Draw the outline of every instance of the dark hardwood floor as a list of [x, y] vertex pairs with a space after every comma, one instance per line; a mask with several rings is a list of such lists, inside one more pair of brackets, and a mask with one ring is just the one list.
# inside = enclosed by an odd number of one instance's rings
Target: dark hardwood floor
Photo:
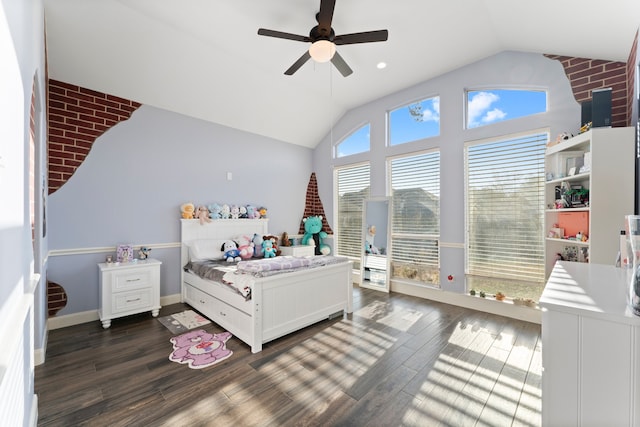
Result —
[[[407, 296], [354, 288], [354, 314], [325, 321], [267, 344], [261, 353], [251, 354], [249, 347], [234, 337], [226, 345], [235, 353], [228, 359], [205, 369], [193, 369], [169, 360], [172, 333], [148, 313], [114, 320], [110, 329], [104, 330], [99, 321], [50, 331], [45, 363], [35, 369], [35, 388], [39, 401], [39, 426], [295, 426], [436, 426], [539, 426], [541, 422], [541, 365], [540, 326], [533, 324]], [[189, 306], [175, 304], [161, 309], [161, 316], [181, 311]], [[215, 333], [223, 330], [211, 323], [204, 328]]]

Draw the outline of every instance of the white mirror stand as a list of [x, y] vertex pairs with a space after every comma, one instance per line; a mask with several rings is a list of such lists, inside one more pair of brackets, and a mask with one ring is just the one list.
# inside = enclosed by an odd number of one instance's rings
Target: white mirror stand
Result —
[[391, 222], [391, 199], [388, 197], [380, 197], [367, 199], [363, 203], [363, 230], [362, 239], [363, 243], [360, 273], [361, 282], [360, 287], [389, 292], [391, 240], [390, 238]]

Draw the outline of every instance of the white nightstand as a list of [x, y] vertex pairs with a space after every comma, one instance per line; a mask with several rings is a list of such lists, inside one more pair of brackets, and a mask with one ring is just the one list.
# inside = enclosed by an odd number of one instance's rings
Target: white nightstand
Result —
[[160, 270], [161, 262], [154, 259], [149, 259], [126, 263], [99, 263], [99, 317], [105, 329], [110, 327], [112, 319], [147, 311], [151, 311], [154, 317], [158, 316], [160, 308]]
[[296, 245], [294, 246], [281, 246], [279, 247], [282, 256], [311, 256], [315, 255], [315, 245]]

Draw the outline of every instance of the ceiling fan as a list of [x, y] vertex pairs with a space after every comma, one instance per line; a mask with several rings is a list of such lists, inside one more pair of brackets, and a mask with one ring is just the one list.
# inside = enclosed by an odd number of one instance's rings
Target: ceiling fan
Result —
[[336, 50], [336, 45], [343, 45], [384, 41], [388, 40], [388, 30], [382, 30], [336, 35], [331, 26], [336, 0], [321, 0], [319, 12], [315, 15], [318, 25], [312, 28], [308, 36], [299, 35], [261, 28], [258, 31], [258, 35], [312, 43], [310, 48], [283, 74], [292, 75], [305, 63], [311, 58], [318, 62], [324, 62], [331, 61], [344, 77], [350, 75], [353, 71]]

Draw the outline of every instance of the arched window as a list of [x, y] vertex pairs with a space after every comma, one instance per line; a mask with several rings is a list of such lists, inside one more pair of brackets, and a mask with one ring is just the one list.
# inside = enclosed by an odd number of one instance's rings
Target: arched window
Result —
[[467, 91], [467, 98], [466, 111], [467, 117], [466, 124], [469, 129], [487, 125], [502, 121], [531, 115], [548, 111], [547, 110], [546, 92], [541, 90], [517, 90], [492, 89], [488, 90], [471, 90]]
[[389, 145], [396, 145], [436, 136], [440, 135], [440, 97], [436, 96], [409, 104], [388, 112], [389, 134]]
[[361, 127], [344, 138], [341, 142], [336, 145], [336, 156], [337, 158], [370, 151], [370, 124], [368, 123]]

